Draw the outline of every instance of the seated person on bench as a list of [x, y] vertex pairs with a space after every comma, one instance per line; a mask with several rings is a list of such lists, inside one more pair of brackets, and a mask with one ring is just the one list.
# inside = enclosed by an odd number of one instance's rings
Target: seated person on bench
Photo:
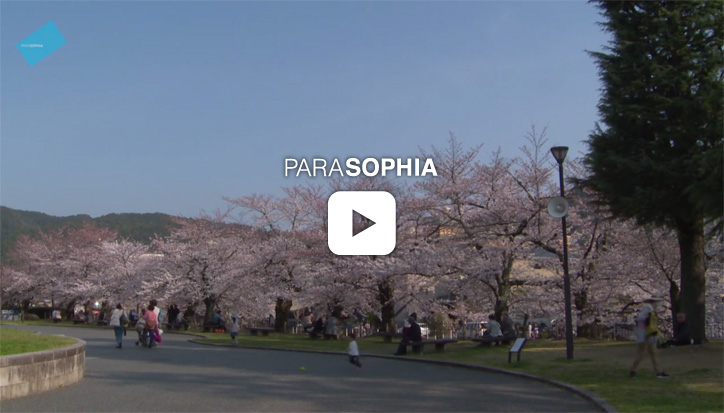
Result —
[[416, 321], [417, 319], [417, 315], [414, 311], [407, 320], [410, 325], [409, 329], [403, 329], [403, 337], [397, 350], [395, 355], [403, 355], [407, 353], [406, 347], [409, 343], [414, 342], [418, 342], [422, 341], [421, 329], [419, 325]]
[[489, 320], [487, 324], [487, 328], [482, 337], [488, 337], [492, 342], [503, 337], [503, 333], [500, 325], [495, 319], [495, 314], [489, 314]]
[[226, 331], [225, 322], [221, 316], [221, 310], [217, 310], [215, 314], [213, 315], [212, 319], [212, 323], [216, 329], [220, 329], [224, 330], [224, 333]]
[[502, 334], [504, 338], [503, 343], [508, 344], [516, 338], [517, 338], [517, 334], [513, 322], [509, 317], [508, 313], [503, 313], [501, 316], [501, 321], [500, 325], [502, 330]]
[[317, 338], [319, 335], [323, 335], [325, 331], [325, 322], [324, 317], [322, 314], [313, 325], [310, 331], [308, 331], [309, 335], [313, 338]]

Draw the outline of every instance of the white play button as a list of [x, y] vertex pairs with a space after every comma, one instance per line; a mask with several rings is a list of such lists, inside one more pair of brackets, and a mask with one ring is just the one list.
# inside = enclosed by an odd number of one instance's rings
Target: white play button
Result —
[[338, 191], [330, 196], [328, 203], [328, 246], [335, 255], [388, 255], [393, 251], [396, 245], [396, 201], [390, 193], [382, 191]]

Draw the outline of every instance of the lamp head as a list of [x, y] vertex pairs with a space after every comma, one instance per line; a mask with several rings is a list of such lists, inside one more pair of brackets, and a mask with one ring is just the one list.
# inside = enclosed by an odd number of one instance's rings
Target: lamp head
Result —
[[562, 164], [566, 157], [569, 148], [565, 146], [557, 146], [551, 148], [551, 152], [553, 156], [559, 164]]

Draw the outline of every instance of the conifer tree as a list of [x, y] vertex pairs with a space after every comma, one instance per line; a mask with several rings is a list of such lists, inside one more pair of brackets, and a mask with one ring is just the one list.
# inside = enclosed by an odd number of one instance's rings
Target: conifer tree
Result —
[[603, 52], [591, 52], [599, 67], [603, 90], [598, 107], [601, 121], [588, 138], [589, 150], [585, 162], [592, 175], [584, 182], [600, 193], [604, 202], [616, 217], [636, 219], [639, 224], [652, 224], [674, 229], [677, 233], [681, 258], [681, 300], [680, 304], [692, 326], [694, 340], [705, 340], [705, 229], [709, 223], [722, 218], [723, 182], [722, 136], [724, 128], [722, 103], [724, 91], [722, 84], [724, 69], [722, 2], [716, 1], [662, 1], [596, 1], [604, 20], [601, 25], [611, 34], [610, 42]]

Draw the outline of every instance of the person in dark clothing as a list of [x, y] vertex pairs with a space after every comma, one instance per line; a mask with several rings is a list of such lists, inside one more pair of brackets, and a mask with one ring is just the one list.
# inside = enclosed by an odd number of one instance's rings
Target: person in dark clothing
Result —
[[677, 313], [677, 320], [674, 326], [674, 330], [673, 339], [668, 340], [664, 343], [663, 347], [688, 345], [691, 344], [691, 327], [689, 323], [686, 319], [686, 315], [683, 313]]
[[171, 329], [176, 323], [177, 318], [180, 312], [180, 311], [176, 305], [171, 305], [168, 311], [168, 316], [167, 320], [168, 328]]
[[403, 331], [403, 336], [395, 355], [403, 355], [407, 353], [407, 345], [412, 342], [417, 342], [422, 341], [421, 329], [418, 323], [416, 322], [417, 318], [417, 314], [413, 312], [410, 316], [407, 321], [411, 325], [407, 329]]
[[410, 326], [409, 335], [408, 337], [410, 342], [417, 342], [422, 341], [421, 329], [420, 325], [416, 322], [417, 318], [417, 313], [412, 313], [409, 319]]
[[513, 339], [517, 338], [517, 335], [513, 321], [509, 317], [508, 313], [502, 313], [501, 318], [501, 322], [500, 322], [502, 333], [504, 338], [503, 343], [506, 344], [510, 343]]
[[226, 332], [226, 328], [224, 319], [221, 315], [221, 310], [217, 310], [215, 314], [213, 315], [212, 319], [212, 323], [213, 323], [215, 327], [213, 328], [223, 330], [223, 332]]
[[316, 338], [320, 335], [323, 335], [325, 330], [325, 321], [324, 316], [320, 316], [313, 325], [313, 326], [311, 330], [308, 334], [309, 334], [311, 338]]

